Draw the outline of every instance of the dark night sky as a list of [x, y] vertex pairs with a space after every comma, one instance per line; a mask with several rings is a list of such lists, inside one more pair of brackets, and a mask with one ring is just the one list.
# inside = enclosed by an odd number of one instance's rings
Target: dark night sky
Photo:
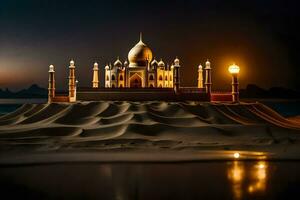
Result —
[[92, 78], [92, 65], [95, 60], [103, 67], [107, 62], [114, 62], [118, 55], [123, 61], [127, 56], [128, 51], [138, 42], [139, 32], [143, 32], [145, 42], [152, 50], [156, 58], [163, 58], [167, 62], [171, 62], [177, 56], [181, 59], [182, 67], [182, 85], [187, 86], [196, 85], [197, 75], [197, 67], [200, 63], [204, 64], [207, 58], [211, 61], [213, 69], [213, 86], [214, 90], [230, 88], [230, 76], [227, 71], [227, 66], [233, 62], [241, 66], [240, 80], [243, 88], [250, 83], [255, 83], [265, 88], [276, 86], [283, 86], [300, 90], [299, 69], [300, 42], [299, 37], [299, 6], [296, 1], [280, 0], [211, 0], [207, 1], [195, 0], [169, 0], [133, 1], [110, 0], [100, 1], [26, 0], [0, 0], [0, 88], [8, 87], [14, 89], [24, 88], [35, 82], [47, 88], [48, 75], [47, 73], [49, 64], [54, 64], [56, 68], [57, 84], [59, 88], [66, 87], [67, 69], [68, 63], [71, 58], [75, 59], [80, 86], [89, 86]]

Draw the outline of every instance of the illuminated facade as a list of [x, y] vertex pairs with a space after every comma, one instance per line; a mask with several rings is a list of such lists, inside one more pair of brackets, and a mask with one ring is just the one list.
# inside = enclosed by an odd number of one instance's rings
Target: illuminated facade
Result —
[[161, 58], [159, 62], [155, 59], [153, 59], [152, 51], [142, 40], [142, 36], [140, 36], [140, 40], [129, 52], [128, 56], [129, 64], [126, 60], [123, 64], [119, 58], [115, 61], [113, 65], [105, 65], [105, 87], [108, 88], [123, 88], [121, 87], [136, 88], [146, 87], [153, 88], [173, 88], [174, 70], [174, 65], [166, 65]]

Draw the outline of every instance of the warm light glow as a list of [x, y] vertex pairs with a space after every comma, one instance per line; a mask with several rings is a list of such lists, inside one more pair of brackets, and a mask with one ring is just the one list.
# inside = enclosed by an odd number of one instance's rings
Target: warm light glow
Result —
[[233, 65], [229, 66], [228, 71], [232, 74], [238, 74], [240, 70], [240, 67], [235, 64], [231, 64]]
[[227, 176], [229, 181], [231, 182], [233, 194], [234, 199], [238, 200], [243, 199], [243, 194], [244, 196], [246, 191], [250, 194], [258, 194], [258, 193], [262, 194], [266, 191], [267, 187], [268, 171], [268, 163], [265, 161], [259, 161], [253, 164], [247, 164], [247, 163], [235, 160], [232, 163], [227, 170]]
[[233, 156], [235, 156], [233, 157], [237, 159], [240, 158], [240, 154], [236, 152], [236, 154], [235, 152]]
[[266, 190], [267, 176], [268, 171], [267, 170], [267, 163], [263, 161], [260, 161], [260, 162], [256, 164], [251, 172], [251, 174], [250, 178], [252, 181], [249, 186], [248, 188], [248, 192], [250, 193], [259, 192], [263, 192]]
[[259, 164], [258, 168], [259, 167], [261, 169], [265, 168], [265, 165], [263, 164]]
[[244, 164], [238, 161], [234, 161], [232, 166], [228, 169], [227, 174], [228, 178], [232, 183], [232, 187], [233, 191], [234, 199], [242, 199], [243, 191], [243, 187], [242, 189], [245, 173], [245, 171]]

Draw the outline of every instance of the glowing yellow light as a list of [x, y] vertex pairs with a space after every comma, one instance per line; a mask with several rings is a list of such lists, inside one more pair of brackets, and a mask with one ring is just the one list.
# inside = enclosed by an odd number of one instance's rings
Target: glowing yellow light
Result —
[[232, 187], [233, 191], [234, 199], [242, 199], [243, 192], [243, 188], [242, 188], [245, 176], [245, 170], [244, 163], [237, 161], [233, 161], [233, 163], [228, 169], [227, 174], [228, 178], [232, 183]]
[[257, 166], [261, 169], [264, 169], [265, 167], [265, 165], [263, 164], [259, 164], [259, 166]]
[[240, 158], [240, 154], [236, 152], [236, 154], [235, 152], [233, 156], [235, 156], [233, 157], [237, 159]]
[[255, 165], [250, 174], [250, 180], [251, 180], [250, 184], [248, 188], [248, 192], [250, 193], [259, 192], [264, 192], [266, 189], [267, 179], [267, 175], [268, 171], [267, 170], [268, 166], [266, 162], [264, 161], [260, 161]]
[[251, 193], [252, 193], [254, 189], [253, 186], [249, 186], [248, 190], [250, 194]]
[[228, 71], [232, 74], [238, 74], [240, 70], [240, 67], [235, 64], [231, 64], [233, 65], [229, 66]]

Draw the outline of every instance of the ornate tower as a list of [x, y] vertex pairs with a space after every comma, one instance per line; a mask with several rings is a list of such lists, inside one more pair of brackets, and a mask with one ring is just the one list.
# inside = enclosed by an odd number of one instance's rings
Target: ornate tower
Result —
[[174, 73], [174, 66], [172, 63], [171, 67], [170, 72], [169, 82], [170, 81], [169, 87], [172, 88], [173, 88], [174, 82], [174, 77], [173, 79]]
[[111, 86], [111, 79], [110, 66], [109, 68], [108, 63], [105, 67], [105, 86], [106, 88], [110, 88]]
[[203, 88], [203, 68], [201, 64], [200, 64], [198, 68], [198, 88]]
[[158, 62], [157, 73], [157, 87], [161, 88], [164, 87], [164, 82], [165, 64], [162, 59]]
[[154, 57], [154, 60], [152, 61], [150, 66], [148, 70], [148, 87], [153, 88], [153, 87], [157, 87], [157, 78], [156, 74], [157, 74], [158, 63], [156, 59]]
[[179, 93], [180, 83], [180, 61], [176, 56], [176, 59], [174, 61], [174, 86], [173, 84], [174, 88], [175, 93]]
[[76, 100], [76, 90], [75, 69], [75, 63], [72, 59], [70, 62], [69, 71], [69, 101], [71, 102], [75, 102]]
[[99, 83], [98, 72], [99, 71], [98, 67], [98, 63], [96, 62], [94, 63], [93, 72], [93, 78], [92, 85], [93, 83], [93, 88], [98, 88], [99, 87]]
[[49, 67], [49, 77], [48, 92], [48, 103], [51, 103], [53, 98], [55, 97], [55, 74], [54, 67], [55, 66], [51, 65]]
[[211, 93], [212, 82], [211, 73], [211, 68], [210, 63], [207, 59], [205, 70], [206, 75], [205, 76], [205, 85], [206, 91], [210, 97]]

